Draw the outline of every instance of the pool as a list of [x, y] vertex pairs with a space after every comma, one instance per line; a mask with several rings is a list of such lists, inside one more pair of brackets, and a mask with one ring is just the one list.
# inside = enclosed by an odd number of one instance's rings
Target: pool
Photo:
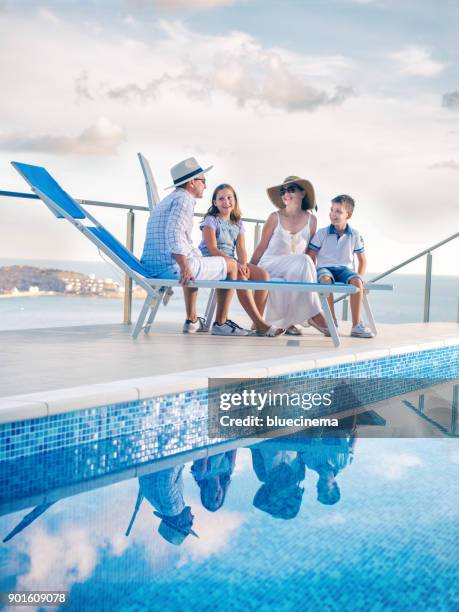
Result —
[[[459, 605], [459, 553], [455, 539], [459, 526], [459, 445], [455, 428], [457, 381], [413, 393], [409, 400], [394, 398], [377, 419], [365, 418], [347, 435], [336, 438], [295, 436], [266, 440], [231, 440], [211, 445], [195, 441], [173, 449], [158, 430], [100, 440], [1, 463], [2, 511], [0, 537], [13, 536], [0, 547], [1, 591], [68, 590], [70, 610], [287, 610], [398, 609], [456, 610]], [[381, 424], [402, 411], [430, 426], [432, 438], [370, 438], [368, 432], [374, 430], [381, 436]]]

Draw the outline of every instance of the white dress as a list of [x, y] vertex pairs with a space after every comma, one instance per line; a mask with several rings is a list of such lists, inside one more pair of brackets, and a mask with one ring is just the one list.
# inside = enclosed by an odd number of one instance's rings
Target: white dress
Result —
[[[298, 232], [293, 234], [282, 227], [279, 214], [277, 213], [278, 222], [267, 248], [258, 264], [269, 272], [271, 280], [281, 280], [293, 282], [317, 282], [316, 270], [313, 261], [305, 252], [310, 240], [310, 215], [306, 225]], [[297, 324], [301, 324], [322, 311], [318, 293], [307, 293], [270, 291], [268, 296], [266, 319], [273, 325], [285, 328]]]

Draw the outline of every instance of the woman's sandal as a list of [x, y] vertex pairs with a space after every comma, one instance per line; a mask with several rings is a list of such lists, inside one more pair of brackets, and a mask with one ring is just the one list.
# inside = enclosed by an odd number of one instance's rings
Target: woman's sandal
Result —
[[328, 337], [330, 337], [330, 332], [328, 328], [327, 327], [323, 327], [318, 324], [317, 324], [312, 318], [308, 320], [308, 324], [312, 327], [316, 329], [324, 335]]
[[288, 327], [285, 332], [286, 335], [295, 336], [301, 336], [302, 334], [301, 330], [296, 326], [294, 325], [292, 325]]
[[256, 336], [267, 337], [277, 337], [284, 334], [285, 330], [282, 328], [278, 328], [274, 326], [270, 326], [264, 333], [260, 332], [256, 332]]

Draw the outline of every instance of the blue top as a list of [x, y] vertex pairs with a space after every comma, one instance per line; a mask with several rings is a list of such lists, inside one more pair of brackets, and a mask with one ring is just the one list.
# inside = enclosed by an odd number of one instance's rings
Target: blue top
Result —
[[[235, 223], [231, 221], [227, 221], [218, 216], [209, 215], [205, 217], [200, 226], [201, 232], [204, 227], [210, 227], [215, 231], [217, 244], [218, 249], [228, 256], [234, 258], [235, 256], [236, 243], [240, 235], [245, 233], [245, 229], [242, 221]], [[204, 239], [202, 239], [199, 248], [204, 256], [210, 256], [210, 252], [209, 252]]]

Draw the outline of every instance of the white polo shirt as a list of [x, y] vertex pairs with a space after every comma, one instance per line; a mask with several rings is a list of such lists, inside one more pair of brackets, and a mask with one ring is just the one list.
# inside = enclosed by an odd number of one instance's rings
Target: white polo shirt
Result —
[[354, 253], [364, 253], [364, 241], [358, 230], [354, 229], [347, 225], [342, 236], [337, 233], [333, 225], [318, 230], [309, 244], [309, 248], [317, 252], [316, 268], [334, 266], [345, 266], [352, 269], [354, 268]]

